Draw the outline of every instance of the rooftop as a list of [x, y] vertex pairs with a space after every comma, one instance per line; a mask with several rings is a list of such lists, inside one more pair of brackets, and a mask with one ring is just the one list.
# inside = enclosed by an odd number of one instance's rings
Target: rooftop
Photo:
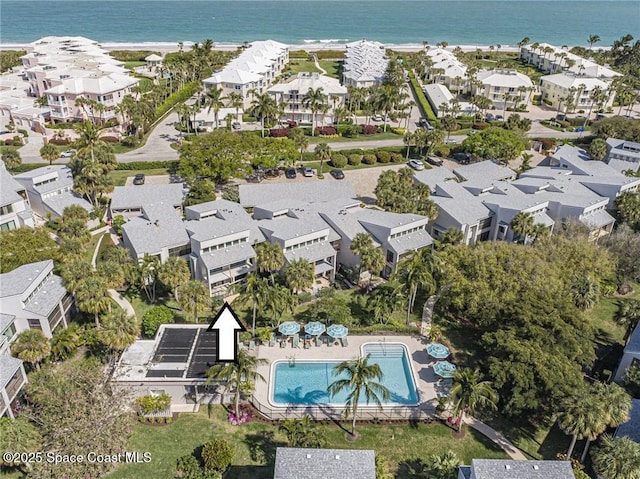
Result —
[[295, 448], [277, 447], [274, 474], [274, 479], [372, 479], [376, 479], [375, 460], [375, 452], [371, 450], [358, 450]]
[[529, 88], [533, 88], [533, 83], [529, 77], [519, 72], [512, 70], [483, 70], [478, 72], [477, 79], [482, 83], [486, 85], [501, 87], [516, 88], [522, 87]]
[[43, 272], [53, 270], [53, 260], [46, 260], [44, 261], [23, 265], [9, 272], [0, 275], [0, 298], [18, 295], [24, 293]]
[[44, 317], [47, 317], [63, 298], [67, 293], [62, 278], [53, 275], [45, 281], [42, 286], [33, 297], [32, 296], [26, 304], [25, 302], [24, 310]]
[[575, 479], [570, 461], [549, 461], [531, 460], [527, 461], [509, 460], [477, 459], [473, 459], [471, 464], [472, 476], [476, 479]]
[[640, 444], [640, 399], [632, 399], [632, 405], [629, 420], [624, 423], [619, 425], [615, 433], [615, 437], [627, 437]]
[[14, 375], [20, 368], [24, 361], [5, 354], [1, 354], [0, 357], [0, 390], [4, 389], [8, 383]]
[[296, 200], [309, 203], [320, 202], [330, 199], [345, 198], [355, 198], [356, 195], [352, 185], [345, 181], [341, 182], [337, 181], [330, 182], [322, 181], [316, 182], [303, 182], [272, 184], [263, 184], [239, 185], [240, 204], [244, 207], [254, 207], [258, 205], [262, 205], [281, 200]]
[[175, 183], [173, 184], [150, 184], [130, 186], [115, 187], [112, 195], [111, 206], [111, 210], [121, 210], [142, 208], [140, 207], [153, 204], [163, 204], [173, 206], [178, 206], [182, 205], [183, 197], [183, 184]]

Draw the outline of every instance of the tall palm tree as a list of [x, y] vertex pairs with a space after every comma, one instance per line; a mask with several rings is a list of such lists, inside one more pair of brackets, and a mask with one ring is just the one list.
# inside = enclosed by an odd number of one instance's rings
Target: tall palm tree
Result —
[[179, 295], [178, 290], [181, 285], [190, 279], [191, 275], [188, 263], [184, 259], [177, 257], [169, 257], [166, 262], [158, 267], [158, 279], [166, 286], [172, 290], [175, 299], [177, 302]]
[[297, 297], [287, 287], [276, 285], [278, 286], [267, 286], [265, 292], [265, 297], [264, 301], [265, 309], [271, 313], [272, 322], [273, 328], [280, 324], [279, 323], [282, 315], [288, 312], [293, 314], [299, 302]]
[[413, 310], [416, 297], [419, 289], [422, 288], [426, 289], [429, 295], [435, 288], [435, 282], [430, 270], [429, 266], [432, 262], [429, 257], [434, 253], [430, 248], [425, 248], [413, 254], [410, 258], [402, 260], [398, 266], [398, 269], [393, 278], [399, 282], [403, 287], [406, 293], [407, 301], [407, 322], [409, 322], [410, 314]]
[[640, 444], [625, 436], [614, 438], [608, 434], [602, 437], [598, 447], [592, 454], [593, 467], [599, 477], [603, 477], [609, 479], [637, 479], [640, 475]]
[[78, 308], [82, 311], [89, 313], [94, 314], [94, 320], [97, 328], [101, 327], [99, 317], [100, 313], [107, 311], [111, 306], [111, 299], [108, 293], [108, 288], [105, 280], [95, 273], [91, 273], [80, 281], [76, 289], [76, 300]]
[[262, 310], [266, 301], [266, 294], [268, 287], [266, 280], [253, 273], [252, 273], [247, 276], [244, 284], [240, 286], [239, 295], [239, 302], [246, 304], [250, 302], [252, 309], [252, 332], [255, 335], [257, 313], [258, 309]]
[[408, 161], [409, 153], [412, 146], [416, 146], [416, 136], [415, 134], [408, 131], [406, 131], [403, 137], [403, 141], [406, 147], [406, 152], [405, 161]]
[[304, 151], [308, 148], [309, 142], [307, 137], [302, 129], [298, 128], [292, 128], [288, 135], [289, 139], [293, 141], [297, 148], [300, 152], [300, 162], [302, 162], [303, 156]]
[[244, 100], [242, 94], [236, 92], [232, 92], [227, 95], [228, 107], [235, 108], [236, 112], [236, 121], [240, 121], [239, 112], [240, 108], [243, 108], [244, 104]]
[[371, 286], [374, 274], [378, 274], [382, 271], [385, 266], [386, 260], [384, 253], [382, 249], [377, 247], [374, 247], [366, 250], [361, 257], [361, 261], [362, 267], [370, 273], [369, 282], [368, 284], [370, 288]]
[[355, 255], [360, 257], [359, 269], [358, 274], [358, 279], [360, 278], [360, 274], [362, 270], [362, 258], [366, 251], [374, 247], [373, 241], [371, 236], [367, 233], [357, 233], [351, 241], [350, 250]]
[[303, 258], [290, 261], [285, 267], [284, 274], [285, 281], [291, 290], [296, 294], [303, 290], [312, 286], [315, 274], [314, 265]]
[[578, 308], [582, 310], [590, 309], [598, 303], [600, 291], [598, 281], [589, 275], [581, 274], [573, 278], [570, 291], [571, 297]]
[[49, 356], [51, 350], [49, 341], [41, 330], [27, 329], [19, 334], [11, 346], [11, 351], [12, 355], [30, 364], [36, 369], [39, 369], [39, 363]]
[[557, 416], [558, 425], [564, 433], [573, 436], [567, 452], [567, 458], [571, 458], [577, 439], [583, 439], [590, 431], [599, 430], [601, 422], [600, 412], [595, 398], [588, 394], [587, 391], [583, 391], [563, 400], [560, 405], [560, 410]]
[[305, 94], [302, 99], [302, 103], [305, 107], [310, 109], [312, 114], [312, 136], [314, 136], [315, 129], [316, 123], [316, 115], [318, 111], [322, 110], [322, 108], [326, 103], [326, 96], [323, 92], [323, 88], [321, 87], [316, 89], [310, 88]]
[[59, 152], [53, 144], [47, 144], [40, 148], [39, 152], [41, 157], [45, 160], [49, 161], [50, 165], [51, 165], [53, 161], [59, 158], [60, 156]]
[[73, 356], [81, 343], [81, 337], [77, 323], [70, 323], [66, 328], [62, 328], [56, 331], [51, 339], [51, 354], [54, 360], [64, 360]]
[[126, 312], [120, 308], [115, 308], [103, 317], [102, 328], [99, 332], [100, 341], [109, 348], [116, 351], [121, 351], [133, 344], [140, 333], [140, 325], [134, 316], [128, 316]]
[[597, 35], [590, 35], [588, 39], [589, 46], [590, 50], [591, 50], [594, 44], [600, 42], [601, 38]]
[[227, 99], [223, 95], [223, 90], [213, 87], [205, 92], [205, 107], [207, 107], [207, 113], [210, 113], [212, 109], [214, 112], [214, 116], [215, 124], [214, 128], [218, 128], [219, 123], [218, 122], [219, 111], [225, 106], [224, 100]]
[[398, 90], [391, 85], [383, 85], [378, 91], [375, 98], [376, 107], [380, 110], [384, 112], [384, 120], [383, 131], [386, 132], [389, 114], [396, 106], [399, 100], [399, 95]]
[[271, 95], [266, 93], [257, 95], [252, 101], [251, 104], [251, 109], [254, 115], [260, 118], [261, 126], [261, 135], [264, 139], [264, 119], [274, 116], [277, 110], [277, 106], [275, 100]]
[[316, 159], [320, 161], [319, 176], [323, 176], [323, 165], [325, 161], [329, 161], [331, 158], [331, 150], [330, 146], [326, 143], [321, 143], [315, 146], [314, 152]]
[[282, 268], [285, 262], [285, 258], [281, 247], [278, 243], [263, 242], [255, 246], [257, 267], [260, 272], [266, 272], [270, 274], [271, 282], [274, 286], [274, 273]]
[[179, 296], [178, 302], [183, 310], [193, 317], [195, 323], [198, 323], [198, 315], [208, 310], [211, 300], [207, 286], [203, 282], [196, 280], [189, 280], [184, 283], [178, 288]]
[[116, 289], [122, 287], [126, 279], [125, 270], [122, 265], [113, 261], [100, 261], [97, 266], [96, 269], [97, 274], [104, 279], [108, 289]]
[[620, 301], [618, 305], [618, 311], [616, 312], [615, 319], [617, 323], [625, 327], [625, 334], [624, 336], [625, 344], [628, 339], [640, 320], [640, 300], [629, 299]]
[[335, 376], [347, 376], [343, 379], [338, 379], [328, 386], [328, 391], [332, 396], [338, 394], [344, 390], [350, 391], [345, 402], [345, 417], [348, 418], [350, 414], [352, 418], [351, 436], [355, 435], [355, 430], [357, 411], [361, 395], [363, 394], [367, 405], [372, 402], [380, 409], [382, 409], [382, 402], [390, 400], [390, 392], [384, 385], [379, 382], [383, 379], [383, 373], [379, 365], [375, 363], [369, 365], [370, 353], [365, 356], [361, 356], [356, 360], [343, 361], [334, 367], [333, 372]]
[[244, 349], [239, 349], [236, 362], [220, 365], [213, 366], [207, 373], [208, 380], [209, 382], [215, 379], [221, 379], [225, 381], [225, 393], [231, 390], [234, 390], [234, 413], [237, 418], [239, 415], [240, 396], [241, 392], [248, 392], [253, 389], [254, 385], [253, 383], [258, 380], [265, 381], [264, 377], [257, 372], [257, 366], [269, 363], [266, 359], [256, 357], [251, 355]]
[[482, 375], [479, 369], [473, 369], [467, 368], [456, 371], [453, 378], [453, 383], [447, 400], [453, 404], [453, 413], [459, 420], [459, 431], [463, 426], [465, 413], [473, 414], [478, 407], [487, 407], [495, 410], [498, 398], [490, 382], [482, 380]]
[[454, 227], [450, 227], [444, 232], [440, 238], [440, 243], [445, 244], [449, 244], [453, 245], [460, 244], [464, 241], [464, 233], [459, 229]]
[[534, 218], [530, 213], [521, 211], [515, 215], [511, 221], [511, 227], [513, 231], [517, 236], [517, 241], [522, 240], [523, 243], [526, 242], [527, 237], [531, 232], [534, 225]]

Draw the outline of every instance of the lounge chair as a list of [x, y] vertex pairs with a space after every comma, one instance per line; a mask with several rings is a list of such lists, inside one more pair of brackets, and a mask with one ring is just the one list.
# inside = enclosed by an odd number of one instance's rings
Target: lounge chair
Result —
[[304, 343], [304, 349], [310, 349], [311, 345], [311, 340], [305, 340]]
[[343, 347], [347, 347], [348, 346], [348, 342], [347, 337], [343, 337], [342, 339], [341, 337], [341, 342]]
[[250, 342], [249, 340], [249, 345], [248, 350], [250, 351], [254, 351], [255, 349], [255, 341], [251, 340]]
[[317, 336], [316, 339], [316, 346], [319, 347], [322, 345], [323, 341], [323, 339], [319, 336]]
[[299, 334], [296, 333], [293, 337], [292, 340], [292, 347], [295, 348], [299, 348]]
[[333, 346], [334, 338], [330, 337], [327, 337], [327, 345], [328, 347], [332, 347]]
[[287, 344], [287, 338], [282, 338], [282, 340], [280, 342], [280, 346], [281, 348], [285, 348]]
[[271, 336], [269, 342], [269, 347], [274, 347], [275, 345], [275, 337], [274, 333], [271, 333]]

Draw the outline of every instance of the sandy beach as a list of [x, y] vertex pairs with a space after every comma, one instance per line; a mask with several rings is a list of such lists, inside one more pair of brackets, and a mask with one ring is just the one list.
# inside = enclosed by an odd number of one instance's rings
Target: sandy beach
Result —
[[[104, 49], [109, 51], [116, 50], [149, 50], [159, 52], [163, 54], [178, 51], [179, 47], [177, 43], [161, 42], [126, 43], [110, 42], [106, 42], [100, 44]], [[310, 52], [328, 50], [345, 50], [347, 44], [343, 43], [331, 43], [315, 42], [313, 43], [294, 44], [289, 46], [291, 51], [304, 50]], [[412, 52], [419, 51], [423, 48], [422, 44], [386, 44], [385, 46], [389, 49], [401, 52]], [[446, 50], [453, 50], [458, 46], [464, 51], [474, 51], [478, 49], [489, 51], [490, 49], [488, 45], [448, 45]], [[214, 50], [232, 51], [242, 46], [242, 44], [220, 43], [214, 43]], [[0, 50], [28, 49], [29, 44], [9, 43], [0, 43]], [[503, 45], [500, 49], [501, 52], [519, 52], [518, 46], [508, 46]], [[188, 51], [193, 46], [194, 42], [183, 42], [183, 48]], [[436, 48], [434, 43], [431, 47]]]

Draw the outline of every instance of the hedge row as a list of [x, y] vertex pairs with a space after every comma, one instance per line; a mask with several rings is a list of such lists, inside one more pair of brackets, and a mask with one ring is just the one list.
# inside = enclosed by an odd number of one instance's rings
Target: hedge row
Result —
[[191, 82], [186, 84], [183, 88], [178, 91], [173, 93], [160, 105], [156, 109], [156, 119], [161, 117], [177, 104], [184, 102], [192, 96], [199, 90], [200, 86], [200, 82]]
[[171, 171], [176, 171], [179, 165], [179, 161], [175, 160], [169, 160], [165, 161], [144, 161], [125, 163], [119, 163], [116, 170], [147, 170], [152, 169], [165, 168]]
[[428, 121], [435, 123], [438, 123], [438, 120], [430, 105], [413, 72], [409, 70], [408, 74], [410, 81], [412, 87], [414, 91], [420, 105]]
[[11, 172], [17, 174], [26, 172], [31, 171], [38, 168], [49, 166], [49, 164], [47, 163], [22, 163], [16, 167], [11, 169]]

